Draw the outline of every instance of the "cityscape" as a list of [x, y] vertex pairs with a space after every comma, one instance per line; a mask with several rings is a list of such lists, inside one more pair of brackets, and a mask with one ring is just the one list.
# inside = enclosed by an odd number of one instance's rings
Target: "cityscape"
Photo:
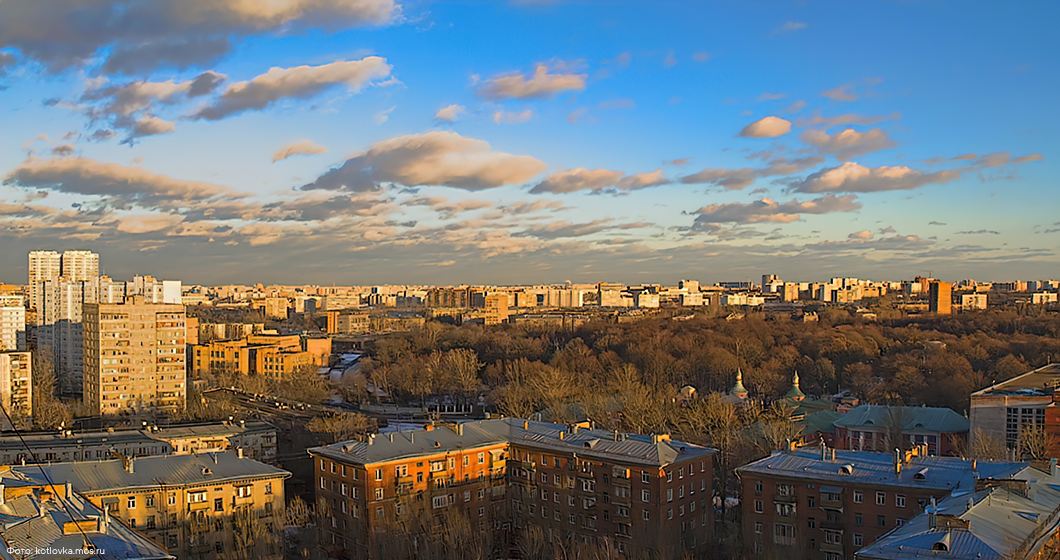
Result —
[[418, 0], [0, 0], [0, 560], [1060, 560], [1060, 198], [1052, 137], [1059, 126], [1056, 3], [879, 3], [506, 0], [473, 3]]

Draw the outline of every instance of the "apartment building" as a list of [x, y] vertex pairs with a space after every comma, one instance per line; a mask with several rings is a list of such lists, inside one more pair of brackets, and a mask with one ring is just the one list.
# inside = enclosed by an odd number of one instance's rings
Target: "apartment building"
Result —
[[72, 490], [70, 484], [30, 481], [7, 467], [0, 467], [0, 516], [4, 521], [0, 534], [4, 546], [0, 548], [0, 560], [51, 560], [57, 558], [96, 558], [100, 560], [176, 560], [174, 556], [159, 547], [149, 539], [137, 533], [119, 519], [113, 518], [90, 500]]
[[485, 306], [484, 325], [494, 325], [503, 323], [507, 321], [509, 314], [509, 296], [506, 294], [493, 294], [485, 297]]
[[981, 560], [1045, 560], [1060, 557], [1060, 477], [1055, 462], [1046, 471], [1029, 466], [1008, 481], [981, 480], [972, 493], [951, 496], [927, 508], [924, 513], [856, 553], [855, 560], [902, 560], [916, 558], [935, 558]]
[[0, 436], [0, 464], [44, 463], [111, 459], [118, 455], [134, 458], [139, 457], [220, 452], [242, 448], [246, 457], [267, 462], [275, 460], [277, 453], [277, 435], [275, 427], [264, 421], [240, 421], [176, 425], [164, 427], [148, 426], [141, 429], [113, 429], [85, 432], [66, 431], [58, 433], [52, 431]]
[[119, 304], [85, 304], [84, 309], [84, 403], [97, 414], [106, 415], [145, 410], [173, 412], [184, 408], [186, 399], [185, 312], [182, 304], [147, 304], [142, 296], [134, 296]]
[[[30, 424], [33, 414], [32, 373], [32, 357], [30, 352], [14, 352], [0, 351], [0, 401], [7, 413], [16, 424]], [[13, 428], [6, 416], [0, 415], [0, 429], [9, 430]]]
[[27, 349], [26, 328], [26, 314], [22, 296], [16, 295], [0, 295], [0, 351], [14, 351]]
[[250, 335], [242, 339], [209, 342], [194, 346], [191, 351], [193, 376], [198, 377], [213, 374], [262, 375], [275, 379], [284, 379], [306, 368], [328, 365], [331, 353], [331, 338], [312, 338], [295, 335], [260, 334]]
[[970, 423], [968, 419], [948, 408], [887, 406], [866, 404], [853, 408], [834, 422], [835, 445], [839, 449], [888, 452], [896, 447], [907, 449], [923, 444], [931, 455], [956, 455], [962, 449], [966, 448]]
[[1004, 441], [1011, 450], [1016, 447], [1021, 429], [1030, 428], [1041, 428], [1052, 434], [1055, 440], [1060, 435], [1060, 410], [1056, 415], [1055, 428], [1047, 428], [1047, 411], [1056, 409], [1054, 399], [1060, 396], [1055, 394], [1060, 381], [1060, 364], [1050, 364], [975, 392], [971, 396], [970, 414], [971, 434], [972, 440], [980, 435]]
[[968, 293], [964, 294], [961, 294], [961, 308], [963, 311], [984, 310], [988, 308], [988, 296], [984, 293]]
[[290, 476], [289, 472], [244, 457], [238, 452], [117, 459], [106, 461], [60, 463], [10, 468], [11, 475], [26, 483], [42, 483], [45, 475], [51, 480], [68, 481], [72, 490], [164, 548], [172, 556], [202, 560], [223, 560], [234, 556], [233, 551], [264, 559], [283, 558], [282, 529], [285, 522], [284, 480]]
[[1025, 467], [1026, 463], [997, 463], [927, 455], [924, 446], [902, 453], [893, 454], [838, 450], [822, 446], [816, 449], [800, 449], [774, 452], [771, 456], [737, 468], [743, 494], [743, 535], [745, 545], [755, 556], [766, 559], [801, 558], [812, 560], [840, 560], [853, 558], [855, 552], [917, 516], [934, 500], [940, 500], [955, 492], [975, 491], [977, 479], [1007, 479]]
[[929, 312], [939, 314], [952, 314], [952, 289], [951, 284], [946, 282], [931, 281], [929, 291]]
[[310, 449], [315, 466], [317, 496], [331, 506], [332, 515], [323, 528], [324, 545], [349, 558], [414, 557], [420, 549], [444, 542], [448, 527], [466, 523], [472, 533], [464, 538], [487, 540], [499, 551], [529, 539], [541, 539], [540, 545], [569, 547], [576, 543], [608, 548], [632, 556], [650, 553], [662, 560], [704, 551], [713, 536], [713, 508], [710, 501], [714, 450], [655, 436], [643, 436], [515, 419], [495, 419], [395, 433]]
[[82, 281], [92, 281], [99, 277], [99, 254], [89, 251], [76, 251], [64, 251], [61, 257], [61, 276], [75, 282]]

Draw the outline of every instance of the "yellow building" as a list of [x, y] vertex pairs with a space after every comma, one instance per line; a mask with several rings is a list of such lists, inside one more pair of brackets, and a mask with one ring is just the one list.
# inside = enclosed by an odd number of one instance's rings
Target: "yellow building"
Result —
[[929, 312], [939, 314], [952, 314], [952, 306], [951, 283], [934, 281], [930, 283], [929, 294]]
[[327, 366], [331, 352], [331, 338], [302, 338], [297, 335], [254, 334], [240, 340], [217, 341], [195, 346], [192, 350], [192, 373], [197, 378], [210, 374], [238, 374], [245, 375], [260, 374], [279, 380], [310, 366]]
[[484, 325], [495, 325], [507, 321], [508, 315], [509, 300], [507, 294], [494, 294], [485, 297], [485, 308]]
[[[29, 423], [33, 416], [32, 401], [32, 360], [30, 352], [6, 352], [0, 351], [0, 400], [8, 413], [17, 424], [21, 423]], [[0, 425], [5, 430], [12, 429], [5, 416], [0, 421]]]
[[149, 304], [140, 296], [133, 296], [121, 304], [85, 303], [83, 309], [83, 378], [84, 402], [95, 414], [110, 415], [125, 411], [156, 410], [173, 412], [184, 408], [186, 399], [185, 310], [181, 304]]
[[11, 467], [12, 474], [26, 481], [43, 482], [41, 468], [51, 481], [68, 481], [73, 490], [179, 558], [194, 558], [200, 560], [222, 560], [239, 557], [282, 558], [285, 517], [284, 481], [291, 473], [230, 452], [196, 455], [178, 455], [102, 461], [62, 463], [25, 467]]

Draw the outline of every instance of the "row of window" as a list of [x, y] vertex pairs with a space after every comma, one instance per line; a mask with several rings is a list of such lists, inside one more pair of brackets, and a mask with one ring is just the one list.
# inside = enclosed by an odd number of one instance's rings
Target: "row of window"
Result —
[[[796, 496], [796, 490], [794, 484], [777, 483], [777, 487], [776, 496], [792, 497]], [[821, 499], [827, 501], [841, 501], [841, 495], [836, 493], [821, 491]], [[877, 491], [875, 497], [876, 505], [883, 506], [887, 506], [887, 497], [885, 492]], [[864, 503], [864, 492], [859, 490], [853, 490], [853, 503]], [[906, 507], [906, 495], [895, 494], [895, 507]], [[763, 490], [763, 482], [758, 479], [755, 483], [755, 494], [761, 494]], [[816, 498], [812, 495], [808, 497], [808, 506], [812, 508], [815, 507]], [[756, 512], [761, 513], [760, 508], [756, 507]], [[813, 484], [807, 486], [812, 489]], [[761, 501], [756, 501], [757, 505]]]

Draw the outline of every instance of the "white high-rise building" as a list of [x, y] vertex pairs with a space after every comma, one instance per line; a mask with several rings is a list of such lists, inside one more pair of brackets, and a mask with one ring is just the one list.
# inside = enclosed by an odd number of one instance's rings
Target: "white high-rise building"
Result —
[[37, 298], [37, 291], [35, 287], [39, 281], [40, 282], [61, 276], [61, 255], [55, 251], [30, 251], [28, 259], [28, 285], [30, 289], [30, 307], [34, 309], [39, 309]]
[[82, 365], [82, 307], [84, 303], [97, 301], [97, 282], [73, 282], [62, 277], [38, 283], [40, 303], [37, 316], [37, 343], [38, 351], [46, 354], [52, 359], [59, 382], [60, 390], [65, 393], [81, 393]]
[[99, 254], [88, 251], [65, 251], [62, 255], [61, 263], [62, 265], [62, 275], [68, 279], [74, 281], [92, 281], [99, 277]]
[[0, 295], [0, 351], [26, 351], [26, 335], [25, 310], [22, 296]]

